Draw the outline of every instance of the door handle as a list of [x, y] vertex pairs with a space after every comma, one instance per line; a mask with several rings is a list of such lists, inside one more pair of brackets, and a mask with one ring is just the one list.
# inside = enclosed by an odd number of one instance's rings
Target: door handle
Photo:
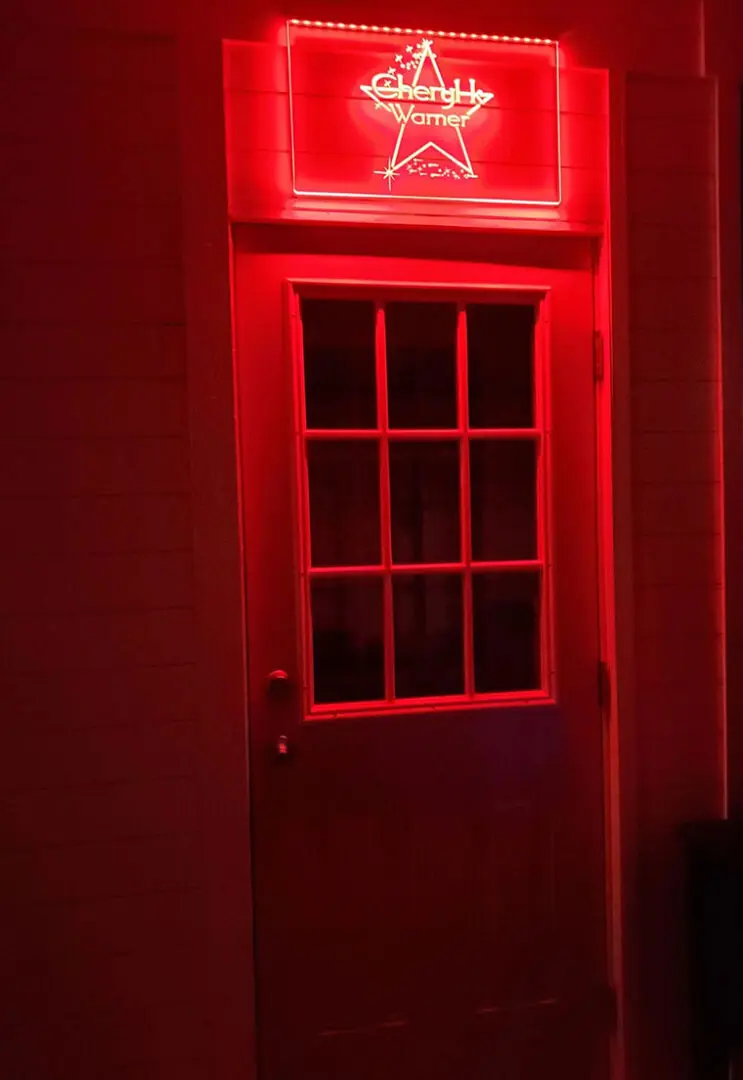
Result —
[[267, 681], [269, 693], [273, 696], [283, 696], [291, 689], [292, 681], [288, 673], [282, 669], [275, 669], [269, 673]]

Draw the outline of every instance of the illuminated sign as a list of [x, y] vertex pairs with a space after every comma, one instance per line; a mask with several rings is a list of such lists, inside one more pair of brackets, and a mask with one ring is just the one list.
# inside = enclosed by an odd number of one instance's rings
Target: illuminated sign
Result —
[[292, 20], [287, 25], [292, 176], [294, 195], [378, 199], [421, 199], [545, 207], [559, 205], [561, 198], [559, 109], [559, 52], [557, 43], [543, 39], [500, 38]]
[[[391, 114], [398, 128], [393, 151], [382, 173], [391, 190], [393, 180], [403, 172], [430, 177], [455, 177], [461, 179], [477, 179], [465, 143], [465, 125], [483, 107], [493, 100], [494, 94], [478, 87], [472, 77], [463, 84], [461, 78], [454, 78], [448, 87], [443, 79], [431, 38], [422, 38], [416, 46], [407, 45], [404, 52], [395, 55], [394, 64], [385, 71], [374, 75], [370, 85], [361, 85], [361, 90], [380, 106]], [[426, 68], [431, 68], [428, 82], [424, 81]], [[429, 128], [444, 128], [442, 132], [431, 132]]]

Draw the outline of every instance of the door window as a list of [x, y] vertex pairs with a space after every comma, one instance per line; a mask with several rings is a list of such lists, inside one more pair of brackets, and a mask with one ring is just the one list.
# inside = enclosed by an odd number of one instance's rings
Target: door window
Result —
[[546, 369], [539, 297], [491, 293], [472, 298], [440, 293], [416, 298], [301, 295], [297, 298], [296, 372], [306, 710], [309, 715], [451, 705], [549, 698], [553, 692], [549, 591], [549, 540], [547, 527], [548, 441], [543, 388]]

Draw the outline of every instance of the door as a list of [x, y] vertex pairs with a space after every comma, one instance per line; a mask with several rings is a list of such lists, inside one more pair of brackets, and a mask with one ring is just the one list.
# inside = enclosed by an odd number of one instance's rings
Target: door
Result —
[[589, 270], [542, 270], [382, 258], [252, 253], [237, 247], [236, 313], [247, 591], [259, 1057], [261, 1080], [544, 1080], [545, 1076], [595, 1080], [606, 1076], [609, 1027], [606, 975], [602, 730], [597, 691], [598, 645], [592, 282]]

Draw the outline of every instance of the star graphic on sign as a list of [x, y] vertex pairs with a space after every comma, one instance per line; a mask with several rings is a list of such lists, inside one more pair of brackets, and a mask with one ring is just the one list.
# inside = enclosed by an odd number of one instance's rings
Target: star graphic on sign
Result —
[[396, 170], [392, 162], [392, 158], [388, 158], [387, 164], [384, 170], [381, 170], [381, 174], [388, 182], [389, 187], [391, 191], [392, 183], [396, 174]]
[[[391, 114], [398, 126], [397, 140], [385, 168], [376, 171], [388, 184], [391, 191], [393, 180], [402, 172], [432, 178], [476, 179], [462, 129], [466, 122], [494, 98], [494, 93], [475, 88], [474, 80], [470, 80], [471, 88], [460, 95], [470, 99], [463, 112], [457, 114], [451, 104], [445, 107], [442, 93], [436, 101], [435, 90], [452, 94], [452, 88], [447, 88], [439, 67], [437, 56], [433, 51], [433, 40], [424, 38], [416, 45], [407, 45], [405, 51], [409, 58], [407, 63], [402, 53], [396, 55], [397, 68], [392, 67], [360, 88], [375, 104], [375, 112], [382, 108]], [[436, 127], [444, 130], [432, 140], [416, 129], [430, 126], [432, 118]], [[421, 83], [421, 75], [428, 64], [433, 77], [427, 87]], [[414, 69], [411, 82], [402, 86], [403, 71]], [[431, 96], [421, 100], [414, 96], [415, 88], [419, 86]], [[400, 84], [400, 96], [389, 97], [395, 89], [394, 75]], [[431, 153], [441, 155], [445, 162], [430, 161]], [[450, 124], [450, 118], [459, 122]], [[440, 117], [446, 118], [444, 122], [439, 122]], [[461, 108], [461, 100], [455, 103]]]

